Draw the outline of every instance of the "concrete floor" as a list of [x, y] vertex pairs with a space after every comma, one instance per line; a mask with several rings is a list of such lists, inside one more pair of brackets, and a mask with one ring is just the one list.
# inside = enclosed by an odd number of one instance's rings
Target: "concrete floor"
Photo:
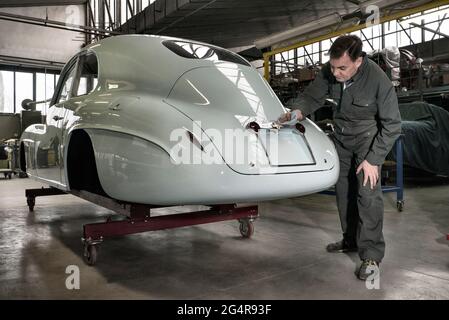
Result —
[[[380, 290], [368, 290], [363, 282], [357, 279], [354, 274], [359, 262], [357, 254], [329, 254], [324, 249], [327, 243], [340, 238], [339, 224], [334, 197], [317, 194], [305, 197], [270, 202], [260, 204], [260, 217], [255, 223], [255, 233], [252, 239], [241, 239], [237, 222], [231, 221], [127, 236], [106, 240], [101, 246], [97, 266], [90, 267], [83, 263], [81, 237], [83, 224], [104, 220], [112, 212], [70, 195], [37, 198], [34, 212], [29, 214], [23, 190], [42, 186], [32, 180], [16, 178], [0, 181], [0, 299], [253, 299], [449, 299], [449, 241], [445, 239], [449, 230], [449, 179], [413, 180], [407, 182], [405, 211], [401, 213], [397, 212], [395, 194], [386, 194], [384, 233], [387, 244], [386, 256], [381, 266]], [[80, 271], [80, 290], [68, 290], [65, 285], [68, 276], [65, 272], [68, 265], [77, 265]], [[166, 209], [161, 213], [172, 212]]]

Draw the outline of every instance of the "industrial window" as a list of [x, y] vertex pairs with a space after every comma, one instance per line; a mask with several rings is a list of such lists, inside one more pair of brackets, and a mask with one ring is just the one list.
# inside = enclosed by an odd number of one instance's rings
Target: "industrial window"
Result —
[[[118, 26], [122, 25], [132, 17], [143, 10], [156, 0], [89, 0], [89, 12], [87, 12], [93, 16], [87, 20], [90, 27], [99, 27], [102, 20], [104, 21], [106, 29], [112, 30]], [[163, 5], [159, 4], [156, 8], [156, 11], [159, 12]], [[104, 13], [104, 18], [102, 19], [102, 13]], [[100, 8], [103, 4], [104, 8]]]
[[248, 62], [238, 55], [227, 50], [212, 46], [190, 42], [168, 40], [163, 42], [164, 46], [176, 54], [182, 57], [192, 59], [201, 59], [215, 61], [225, 61], [239, 64], [247, 66], [251, 66]]
[[[22, 100], [29, 99], [35, 101], [40, 101], [47, 100], [52, 98], [55, 86], [55, 85], [59, 76], [54, 74], [58, 71], [52, 70], [48, 72], [46, 69], [35, 69], [24, 67], [22, 68], [14, 67], [15, 71], [4, 70], [0, 70], [0, 113], [19, 113], [23, 110], [22, 105]], [[49, 103], [44, 103], [36, 104], [36, 110], [46, 114]]]
[[130, 17], [129, 16], [129, 11], [127, 6], [127, 2], [124, 0], [122, 0], [120, 4], [121, 19], [120, 24], [124, 24]]
[[[47, 73], [36, 73], [36, 101], [42, 101], [50, 100], [53, 96], [55, 85], [55, 75]], [[36, 110], [41, 112], [45, 115], [49, 105], [49, 101], [48, 102], [36, 104]]]
[[[361, 37], [363, 44], [363, 51], [368, 53], [391, 46], [402, 47], [423, 42], [442, 38], [449, 33], [449, 6], [445, 5], [398, 19], [371, 26], [350, 33]], [[306, 68], [312, 64], [328, 62], [329, 58], [327, 52], [336, 37], [330, 39], [322, 40], [320, 49], [318, 42], [295, 49], [296, 55], [289, 53], [288, 60], [284, 54], [276, 54], [274, 61], [275, 66], [273, 69], [275, 75], [282, 73], [289, 72], [292, 65], [296, 65], [301, 68]]]
[[27, 72], [16, 72], [16, 81], [15, 102], [16, 106], [15, 111], [17, 114], [23, 110], [22, 105], [22, 100], [29, 99], [33, 100], [33, 73]]
[[0, 113], [14, 113], [14, 73], [10, 71], [0, 71]]

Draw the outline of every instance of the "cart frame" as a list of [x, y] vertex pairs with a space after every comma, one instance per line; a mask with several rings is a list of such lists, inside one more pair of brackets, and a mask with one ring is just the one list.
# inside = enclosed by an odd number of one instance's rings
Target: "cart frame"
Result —
[[74, 190], [67, 192], [52, 187], [48, 188], [43, 187], [39, 189], [29, 189], [25, 190], [25, 195], [27, 199], [27, 204], [30, 211], [34, 211], [35, 201], [36, 197], [56, 195], [71, 194], [95, 204], [111, 210], [120, 215], [126, 218], [123, 220], [113, 221], [111, 217], [108, 217], [105, 222], [92, 223], [83, 225], [83, 235], [82, 240], [84, 247], [84, 255], [85, 260], [88, 265], [94, 265], [97, 260], [98, 252], [97, 248], [102, 243], [105, 238], [151, 231], [183, 227], [230, 220], [239, 220], [239, 231], [244, 238], [249, 238], [253, 235], [254, 231], [253, 221], [258, 217], [258, 209], [257, 205], [238, 207], [234, 204], [215, 205], [206, 210], [158, 216], [151, 217], [151, 209], [167, 207], [124, 202], [116, 200], [82, 190]]

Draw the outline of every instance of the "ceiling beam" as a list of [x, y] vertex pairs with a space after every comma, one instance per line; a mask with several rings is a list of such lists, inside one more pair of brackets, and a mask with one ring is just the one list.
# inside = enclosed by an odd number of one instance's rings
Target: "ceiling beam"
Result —
[[56, 6], [73, 5], [77, 5], [84, 4], [88, 1], [84, 0], [30, 0], [18, 0], [20, 1], [12, 0], [0, 0], [0, 7], [19, 7], [42, 6]]
[[0, 12], [0, 20], [3, 20], [16, 22], [35, 25], [44, 27], [60, 29], [70, 31], [78, 32], [88, 34], [103, 36], [110, 35], [117, 35], [122, 33], [114, 31], [107, 30], [99, 28], [95, 28], [87, 26], [72, 24], [59, 21], [38, 18], [20, 15], [3, 12]]

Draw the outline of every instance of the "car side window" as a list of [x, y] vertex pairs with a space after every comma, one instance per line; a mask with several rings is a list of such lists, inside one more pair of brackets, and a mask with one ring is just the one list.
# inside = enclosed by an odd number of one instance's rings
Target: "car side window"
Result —
[[74, 83], [74, 89], [73, 87], [74, 96], [80, 96], [88, 94], [94, 90], [97, 84], [98, 80], [98, 63], [95, 54], [91, 53], [80, 56], [78, 64], [78, 69], [76, 79]]
[[56, 102], [57, 103], [63, 102], [69, 99], [70, 97], [70, 93], [75, 75], [76, 70], [75, 67], [76, 64], [73, 64], [69, 70], [66, 74], [67, 75], [65, 78], [60, 91], [59, 96]]

